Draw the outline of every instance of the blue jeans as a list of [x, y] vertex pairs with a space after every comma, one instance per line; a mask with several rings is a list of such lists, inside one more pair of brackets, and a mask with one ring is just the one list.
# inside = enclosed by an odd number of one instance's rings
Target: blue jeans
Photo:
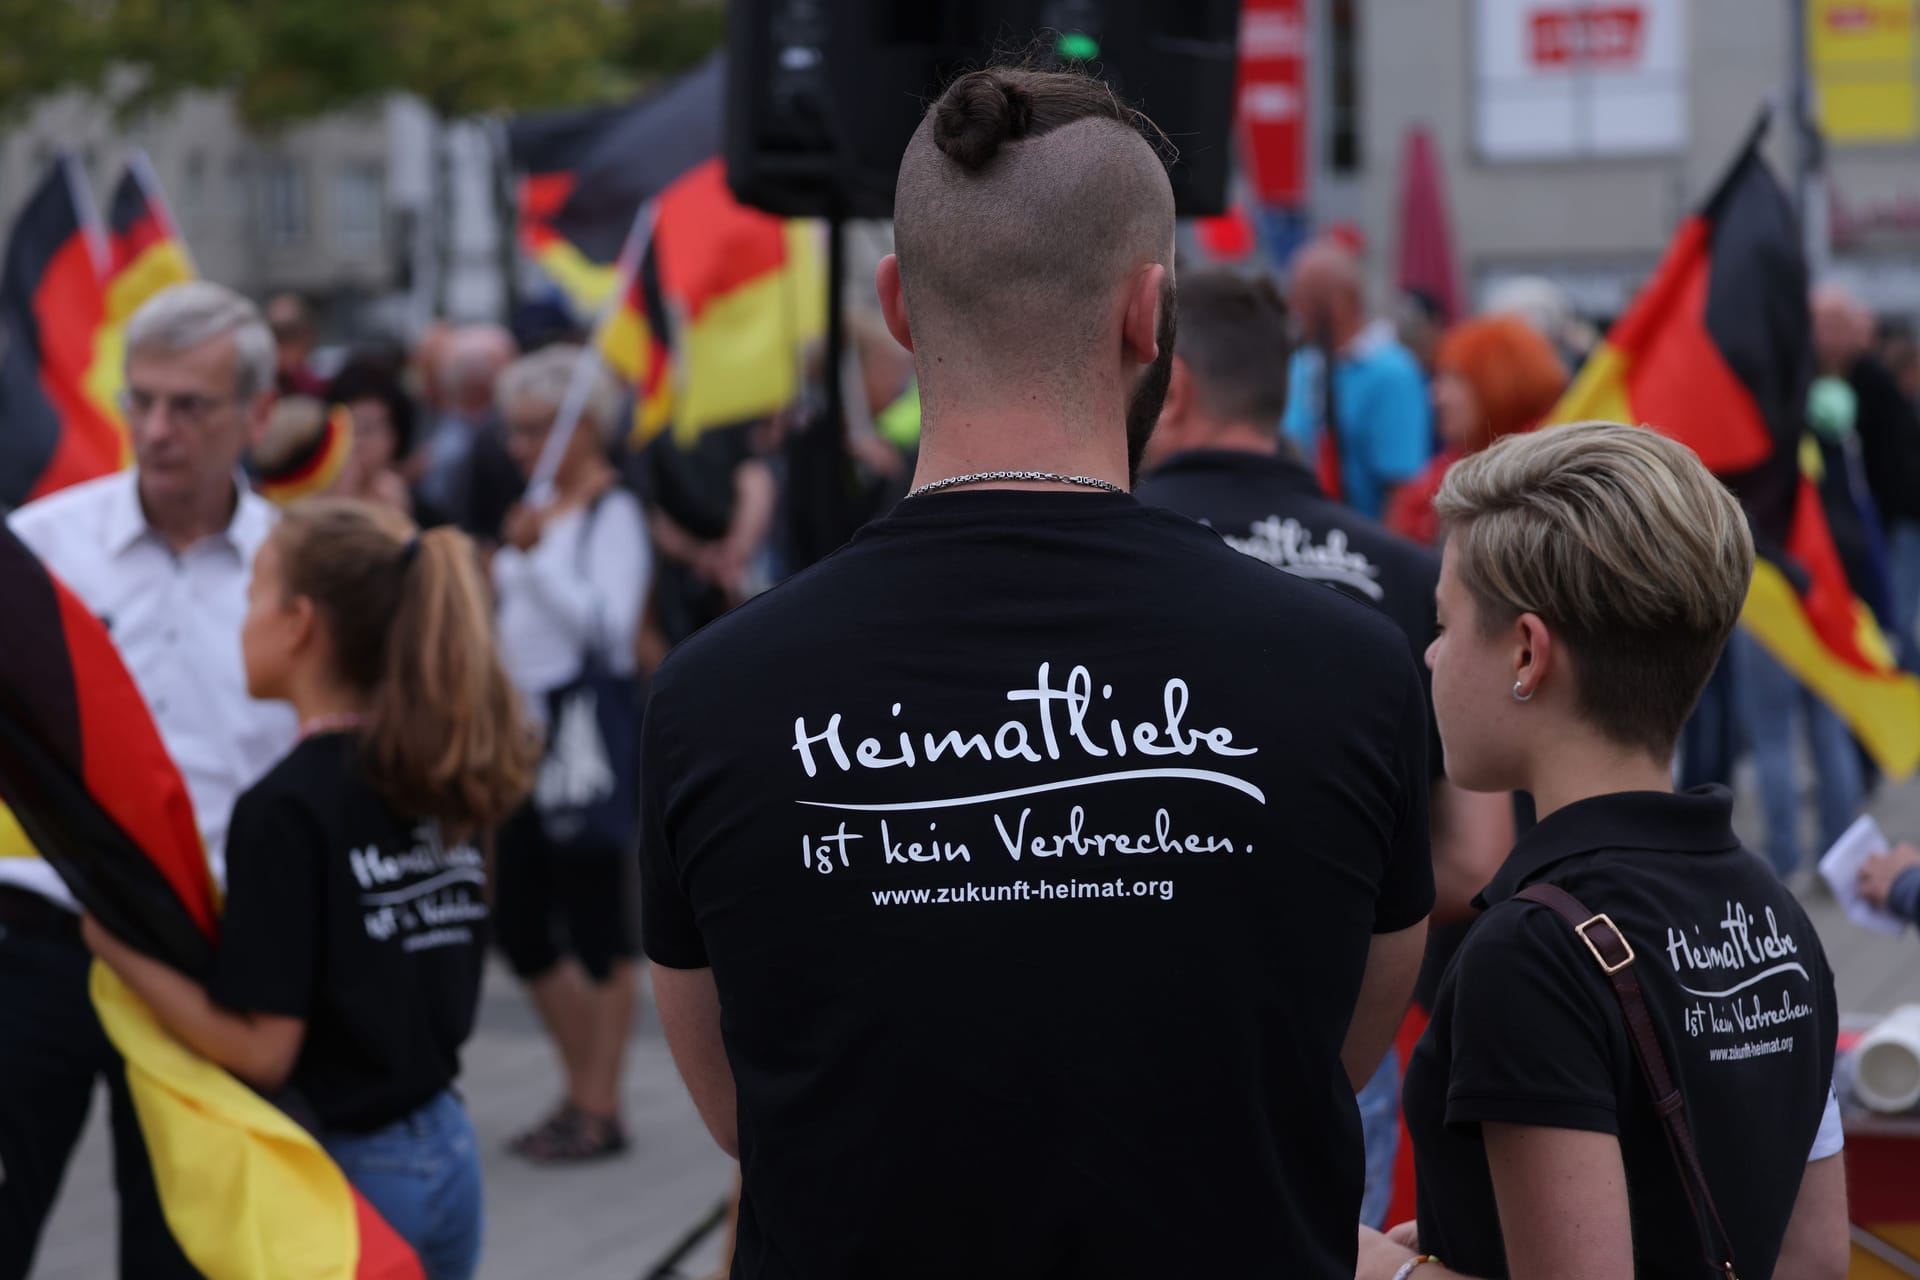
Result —
[[1909, 671], [1920, 673], [1920, 637], [1916, 637], [1916, 624], [1920, 622], [1920, 524], [1907, 521], [1895, 521], [1888, 529], [1892, 618], [1890, 624], [1896, 633], [1891, 639], [1902, 666]]
[[1767, 856], [1778, 874], [1785, 878], [1807, 865], [1800, 835], [1800, 797], [1795, 776], [1794, 747], [1796, 728], [1803, 725], [1813, 770], [1822, 853], [1859, 815], [1864, 796], [1864, 778], [1860, 757], [1845, 722], [1810, 693], [1760, 645], [1745, 634], [1736, 631], [1735, 642], [1740, 645], [1739, 674], [1746, 725], [1753, 747], [1767, 829]]
[[1360, 1223], [1384, 1231], [1392, 1199], [1394, 1166], [1400, 1133], [1399, 1116], [1400, 1076], [1397, 1049], [1390, 1048], [1375, 1074], [1356, 1096], [1363, 1129], [1365, 1157], [1365, 1182]]
[[484, 1220], [481, 1169], [475, 1135], [461, 1101], [448, 1089], [408, 1116], [383, 1129], [365, 1134], [329, 1133], [322, 1142], [349, 1181], [416, 1252], [428, 1280], [468, 1280], [475, 1272], [480, 1258]]

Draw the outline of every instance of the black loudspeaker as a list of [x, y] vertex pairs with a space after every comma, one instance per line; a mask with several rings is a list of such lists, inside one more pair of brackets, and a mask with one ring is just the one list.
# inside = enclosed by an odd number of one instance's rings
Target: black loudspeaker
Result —
[[725, 154], [729, 184], [743, 202], [783, 216], [890, 217], [900, 156], [929, 103], [956, 74], [987, 64], [997, 53], [1035, 54], [1041, 62], [1088, 66], [1165, 130], [1179, 153], [1169, 172], [1179, 214], [1218, 214], [1225, 208], [1231, 158], [1229, 135], [1234, 101], [1240, 0], [731, 0], [728, 17], [729, 69]]

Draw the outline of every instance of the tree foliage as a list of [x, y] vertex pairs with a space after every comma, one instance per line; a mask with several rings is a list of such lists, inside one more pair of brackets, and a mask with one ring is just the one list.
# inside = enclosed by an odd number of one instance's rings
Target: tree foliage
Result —
[[725, 9], [720, 0], [0, 0], [0, 103], [0, 112], [15, 113], [50, 94], [71, 88], [101, 94], [126, 113], [157, 107], [187, 90], [232, 89], [243, 117], [269, 128], [364, 103], [390, 92], [411, 92], [446, 116], [579, 104], [629, 95], [652, 77], [681, 70], [705, 57], [724, 37]]

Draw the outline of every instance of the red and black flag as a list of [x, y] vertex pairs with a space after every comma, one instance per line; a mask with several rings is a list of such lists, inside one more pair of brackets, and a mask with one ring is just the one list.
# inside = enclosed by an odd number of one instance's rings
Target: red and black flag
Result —
[[124, 465], [125, 437], [116, 416], [87, 392], [105, 307], [104, 284], [109, 269], [108, 246], [87, 191], [84, 173], [73, 156], [60, 155], [29, 197], [11, 229], [0, 265], [0, 507], [16, 506], [60, 488], [118, 470]]
[[1645, 424], [1687, 445], [1739, 496], [1748, 511], [1760, 556], [1741, 623], [1750, 634], [1847, 722], [1884, 771], [1902, 777], [1920, 766], [1920, 682], [1900, 671], [1875, 617], [1848, 582], [1815, 487], [1799, 468], [1813, 362], [1807, 273], [1797, 224], [1787, 200], [1759, 152], [1764, 119], [1703, 207], [1682, 224], [1654, 276], [1587, 363], [1548, 421], [1565, 422], [1597, 419]]
[[[218, 929], [218, 901], [187, 790], [104, 627], [0, 522], [0, 596], [9, 607], [7, 642], [0, 645], [0, 798], [87, 911], [129, 944], [200, 981], [207, 977]], [[90, 983], [92, 1003], [121, 1057], [167, 1224], [185, 1256], [210, 1280], [293, 1275], [323, 1280], [419, 1280], [423, 1273], [416, 1254], [355, 1191], [316, 1139], [281, 1109], [165, 1032], [140, 1000], [105, 965], [95, 964]]]

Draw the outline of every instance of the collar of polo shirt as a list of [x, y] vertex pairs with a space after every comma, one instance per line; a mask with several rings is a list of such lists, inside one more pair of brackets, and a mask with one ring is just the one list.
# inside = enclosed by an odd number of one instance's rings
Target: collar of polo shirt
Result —
[[1322, 497], [1317, 479], [1302, 463], [1284, 453], [1263, 454], [1246, 450], [1211, 448], [1202, 446], [1168, 456], [1146, 479], [1155, 479], [1169, 476], [1213, 472], [1259, 472], [1270, 481], [1278, 492]]
[[1547, 816], [1523, 836], [1488, 886], [1473, 901], [1482, 910], [1507, 900], [1556, 864], [1578, 855], [1603, 850], [1648, 850], [1680, 854], [1725, 852], [1740, 846], [1732, 827], [1732, 793], [1723, 786], [1706, 786], [1679, 793], [1644, 791], [1595, 796], [1572, 804]]
[[[119, 556], [152, 531], [140, 502], [136, 468], [124, 472], [120, 498], [107, 506], [104, 513], [103, 534], [107, 553]], [[244, 473], [236, 471], [234, 479], [237, 498], [229, 524], [219, 536], [237, 553], [244, 558], [264, 540], [272, 525], [272, 510], [262, 501], [249, 501], [252, 491]]]

